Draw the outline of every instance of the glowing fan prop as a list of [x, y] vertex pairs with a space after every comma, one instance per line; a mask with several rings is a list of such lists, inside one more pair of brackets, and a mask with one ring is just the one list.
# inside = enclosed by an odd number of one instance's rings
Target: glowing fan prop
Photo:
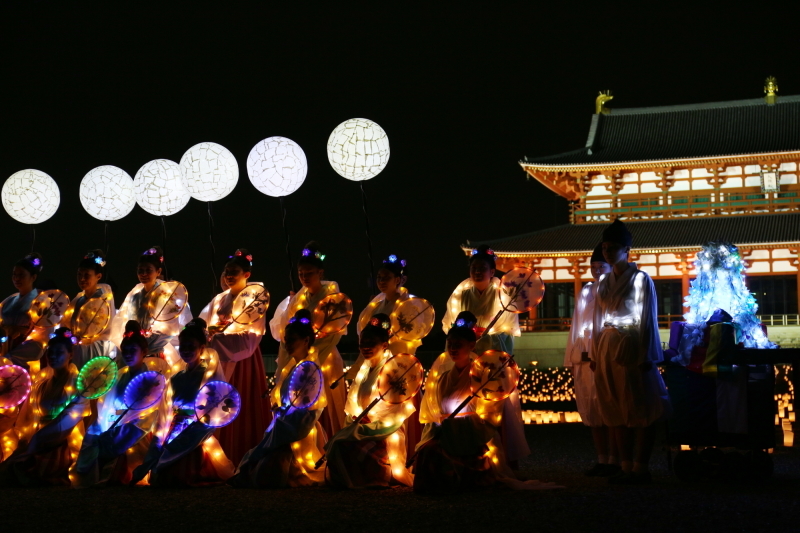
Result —
[[98, 297], [88, 299], [81, 308], [77, 319], [74, 334], [82, 340], [91, 341], [100, 336], [108, 325], [111, 318], [111, 309], [109, 301], [106, 297]]
[[218, 328], [217, 334], [223, 332], [233, 323], [244, 326], [252, 324], [263, 317], [269, 306], [270, 296], [268, 291], [262, 284], [253, 282], [255, 283], [248, 283], [245, 289], [240, 292], [234, 299], [231, 312], [233, 319], [223, 324], [221, 328]]
[[0, 368], [0, 408], [5, 409], [11, 409], [23, 403], [29, 396], [31, 389], [31, 378], [27, 371], [22, 367], [15, 365], [5, 365]]
[[315, 363], [311, 361], [304, 361], [295, 366], [288, 378], [288, 386], [282, 397], [283, 408], [286, 409], [293, 407], [299, 409], [307, 409], [314, 405], [320, 396], [323, 386], [324, 381], [320, 367]]
[[473, 361], [470, 370], [470, 386], [472, 394], [489, 401], [500, 401], [505, 399], [515, 390], [519, 380], [520, 372], [517, 365], [508, 353], [497, 350], [488, 350]]
[[48, 220], [56, 211], [60, 203], [60, 191], [55, 181], [47, 174], [38, 170], [29, 169], [16, 172], [9, 177], [4, 184], [1, 193], [3, 206], [10, 216], [20, 222], [27, 224], [37, 224]]
[[433, 326], [435, 318], [435, 313], [431, 304], [426, 300], [422, 298], [412, 297], [400, 304], [390, 316], [391, 324], [391, 336], [395, 335], [405, 341], [415, 341], [423, 338], [429, 334]]
[[115, 427], [127, 414], [130, 410], [141, 411], [150, 408], [160, 400], [167, 386], [167, 381], [163, 374], [153, 370], [143, 372], [132, 378], [125, 388], [123, 395], [123, 401], [126, 408], [109, 429], [109, 431]]
[[132, 178], [123, 170], [117, 167], [109, 165], [105, 165], [93, 169], [86, 174], [81, 182], [79, 190], [81, 203], [85, 210], [93, 217], [103, 221], [112, 221], [120, 219], [128, 215], [135, 205], [135, 201]]
[[344, 332], [352, 317], [353, 313], [352, 301], [343, 293], [336, 293], [323, 298], [318, 304], [314, 310], [312, 316], [312, 325], [317, 333], [317, 337], [319, 338]]
[[184, 309], [188, 301], [188, 292], [185, 286], [181, 283], [177, 281], [166, 281], [161, 283], [150, 292], [148, 296], [147, 307], [148, 312], [153, 321], [169, 321], [179, 316]]
[[415, 356], [408, 354], [398, 354], [387, 361], [381, 370], [377, 382], [377, 387], [382, 401], [392, 404], [400, 404], [414, 397], [421, 387], [424, 376], [424, 371], [422, 365]]
[[107, 393], [115, 383], [117, 378], [117, 365], [115, 361], [108, 357], [104, 356], [99, 356], [91, 359], [84, 365], [79, 373], [76, 383], [76, 388], [79, 394], [83, 397], [91, 400], [99, 398]]
[[195, 411], [198, 421], [207, 426], [217, 428], [226, 426], [233, 422], [239, 414], [241, 403], [241, 399], [237, 389], [225, 381], [208, 381], [199, 391], [195, 400]]
[[57, 288], [39, 292], [32, 302], [29, 313], [34, 327], [39, 327], [48, 328], [57, 326], [61, 321], [69, 305], [70, 301], [69, 297]]
[[544, 295], [545, 287], [540, 275], [534, 270], [524, 267], [517, 267], [505, 274], [501, 280], [501, 290], [499, 296], [504, 309], [516, 314], [527, 312], [540, 303]]

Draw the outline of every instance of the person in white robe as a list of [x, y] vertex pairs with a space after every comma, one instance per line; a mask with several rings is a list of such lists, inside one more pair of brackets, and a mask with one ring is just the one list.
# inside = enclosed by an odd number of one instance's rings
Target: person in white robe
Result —
[[[490, 330], [485, 330], [503, 307], [499, 298], [500, 286], [500, 279], [495, 276], [496, 255], [488, 246], [482, 245], [475, 249], [469, 259], [469, 278], [461, 283], [452, 294], [447, 303], [445, 316], [442, 321], [443, 332], [447, 333], [461, 311], [469, 311], [477, 317], [476, 333], [479, 337], [475, 350], [479, 355], [490, 349], [500, 350], [513, 355], [513, 338], [521, 335], [517, 314], [504, 312]], [[525, 437], [519, 391], [514, 391], [505, 404], [501, 432], [508, 462], [515, 468], [518, 461], [531, 453]]]
[[[276, 375], [280, 374], [282, 370], [290, 361], [290, 356], [283, 341], [285, 327], [299, 309], [307, 309], [313, 311], [325, 297], [341, 292], [338, 285], [335, 281], [324, 280], [324, 255], [320, 250], [318, 245], [312, 241], [307, 244], [303, 250], [297, 266], [299, 279], [302, 287], [298, 292], [289, 296], [279, 304], [270, 323], [270, 327], [273, 338], [281, 343], [278, 354]], [[320, 422], [328, 438], [337, 432], [344, 426], [345, 420], [344, 410], [346, 393], [345, 387], [330, 388], [331, 383], [342, 375], [344, 367], [342, 358], [337, 347], [342, 336], [346, 334], [346, 329], [339, 333], [316, 338], [314, 345], [322, 370], [325, 381], [326, 408], [321, 415]]]
[[[77, 281], [81, 291], [72, 300], [61, 322], [61, 326], [69, 328], [81, 338], [80, 343], [76, 345], [73, 357], [73, 363], [80, 370], [87, 361], [98, 356], [105, 356], [115, 359], [117, 355], [117, 348], [111, 340], [111, 327], [116, 311], [112, 289], [108, 284], [100, 283], [105, 272], [106, 261], [104, 252], [96, 249], [88, 252], [79, 263], [77, 274]], [[82, 314], [81, 311], [86, 302], [94, 298], [104, 299], [108, 305], [108, 314], [94, 311]]]
[[593, 356], [596, 366], [594, 376], [599, 411], [605, 425], [614, 430], [622, 469], [621, 474], [608, 478], [611, 483], [634, 484], [645, 484], [651, 481], [648, 465], [655, 441], [655, 422], [671, 413], [671, 407], [664, 383], [656, 365], [664, 359], [658, 329], [657, 302], [654, 284], [649, 275], [628, 261], [633, 238], [623, 222], [616, 220], [603, 231], [603, 255], [613, 270], [599, 281], [596, 295], [593, 325]]
[[618, 460], [616, 456], [615, 445], [610, 439], [612, 434], [604, 424], [598, 408], [594, 374], [594, 364], [591, 358], [595, 298], [597, 289], [597, 283], [602, 275], [609, 273], [611, 269], [602, 254], [602, 242], [596, 246], [590, 259], [590, 270], [595, 282], [589, 282], [582, 288], [575, 306], [565, 354], [564, 366], [571, 369], [573, 378], [573, 388], [576, 399], [577, 408], [583, 424], [591, 428], [593, 441], [597, 455], [597, 463], [584, 474], [588, 476], [606, 477], [616, 474], [619, 470]]
[[154, 246], [145, 251], [139, 258], [137, 269], [138, 283], [127, 295], [123, 303], [117, 311], [111, 326], [110, 340], [118, 347], [122, 341], [125, 325], [130, 320], [136, 320], [141, 324], [147, 333], [148, 347], [148, 355], [163, 356], [169, 364], [175, 366], [174, 373], [184, 366], [177, 352], [177, 334], [193, 318], [188, 302], [175, 302], [175, 305], [183, 306], [179, 314], [166, 320], [162, 319], [167, 315], [164, 309], [148, 309], [149, 295], [163, 282], [164, 256], [160, 247]]

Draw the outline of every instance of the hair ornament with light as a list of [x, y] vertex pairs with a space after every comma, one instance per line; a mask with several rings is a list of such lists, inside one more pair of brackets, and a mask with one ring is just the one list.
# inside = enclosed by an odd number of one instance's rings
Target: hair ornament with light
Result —
[[471, 251], [471, 255], [473, 256], [478, 254], [481, 253], [495, 257], [497, 257], [493, 249], [489, 248], [483, 251], [480, 251], [476, 248]]
[[40, 271], [43, 267], [42, 266], [41, 259], [38, 257], [31, 255], [27, 255], [23, 258], [33, 266], [40, 269]]
[[[151, 247], [142, 254], [144, 256], [156, 255], [159, 253], [157, 249], [153, 247]], [[159, 257], [160, 262], [164, 263], [164, 259], [163, 255]]]
[[125, 338], [129, 338], [137, 336], [140, 336], [145, 337], [146, 335], [146, 331], [144, 330], [139, 330], [137, 331], [128, 331], [123, 334], [124, 339]]
[[88, 252], [84, 257], [84, 259], [93, 259], [95, 263], [101, 266], [101, 267], [105, 267], [106, 263], [105, 259], [98, 254], [96, 254], [93, 252]]
[[249, 262], [250, 266], [253, 266], [253, 255], [249, 253], [245, 255], [243, 254], [242, 250], [236, 250], [235, 254], [227, 257], [229, 258], [227, 259], [242, 258]]
[[326, 255], [318, 251], [313, 251], [305, 247], [302, 251], [301, 255], [304, 257], [314, 257], [320, 260], [320, 261], [324, 261]]
[[311, 319], [304, 317], [301, 318], [293, 317], [289, 319], [288, 323], [291, 324], [295, 323], [299, 321], [302, 324], [307, 325], [311, 323]]
[[379, 327], [385, 330], [390, 330], [391, 326], [390, 322], [385, 320], [382, 321], [377, 318], [378, 317], [374, 317], [370, 320], [369, 324], [372, 326]]
[[398, 259], [397, 255], [391, 254], [393, 255], [389, 255], [387, 259], [383, 260], [383, 263], [398, 264], [402, 267], [406, 267], [406, 260], [402, 259]]
[[462, 328], [475, 329], [476, 324], [477, 323], [463, 318], [458, 318], [455, 322], [451, 324], [451, 327], [457, 327]]
[[55, 332], [54, 332], [49, 335], [49, 339], [62, 338], [70, 341], [74, 345], [78, 344], [79, 340], [73, 333], [70, 329], [64, 328], [60, 328]]

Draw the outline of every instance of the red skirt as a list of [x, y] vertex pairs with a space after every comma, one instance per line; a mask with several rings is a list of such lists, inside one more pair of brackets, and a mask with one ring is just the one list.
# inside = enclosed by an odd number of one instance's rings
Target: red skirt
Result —
[[237, 466], [247, 451], [254, 447], [261, 441], [264, 432], [272, 420], [272, 415], [268, 393], [268, 387], [260, 347], [257, 347], [251, 356], [236, 363], [230, 382], [238, 391], [241, 397], [241, 406], [239, 415], [234, 422], [218, 431], [216, 436], [227, 457]]

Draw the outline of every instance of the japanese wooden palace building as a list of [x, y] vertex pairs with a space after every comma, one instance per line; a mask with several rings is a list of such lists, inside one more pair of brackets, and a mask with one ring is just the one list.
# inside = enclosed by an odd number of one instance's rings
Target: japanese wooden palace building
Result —
[[631, 260], [654, 279], [659, 296], [659, 311], [662, 327], [681, 318], [683, 299], [688, 293], [695, 253], [707, 241], [728, 240], [737, 245], [747, 265], [748, 285], [759, 303], [762, 320], [769, 326], [780, 326], [783, 344], [799, 343], [798, 304], [800, 297], [800, 167], [800, 96], [779, 97], [774, 79], [769, 78], [763, 98], [701, 104], [609, 110], [610, 92], [598, 95], [585, 146], [566, 153], [522, 160], [520, 164], [528, 176], [570, 201], [570, 224], [490, 241], [468, 243], [462, 247], [467, 254], [479, 244], [489, 244], [500, 259], [497, 269], [506, 270], [520, 263], [537, 269], [547, 284], [545, 299], [526, 324], [526, 331], [563, 331], [569, 324], [575, 296], [584, 282], [591, 280], [588, 257], [601, 239], [602, 228], [616, 218], [626, 221], [634, 237]]

